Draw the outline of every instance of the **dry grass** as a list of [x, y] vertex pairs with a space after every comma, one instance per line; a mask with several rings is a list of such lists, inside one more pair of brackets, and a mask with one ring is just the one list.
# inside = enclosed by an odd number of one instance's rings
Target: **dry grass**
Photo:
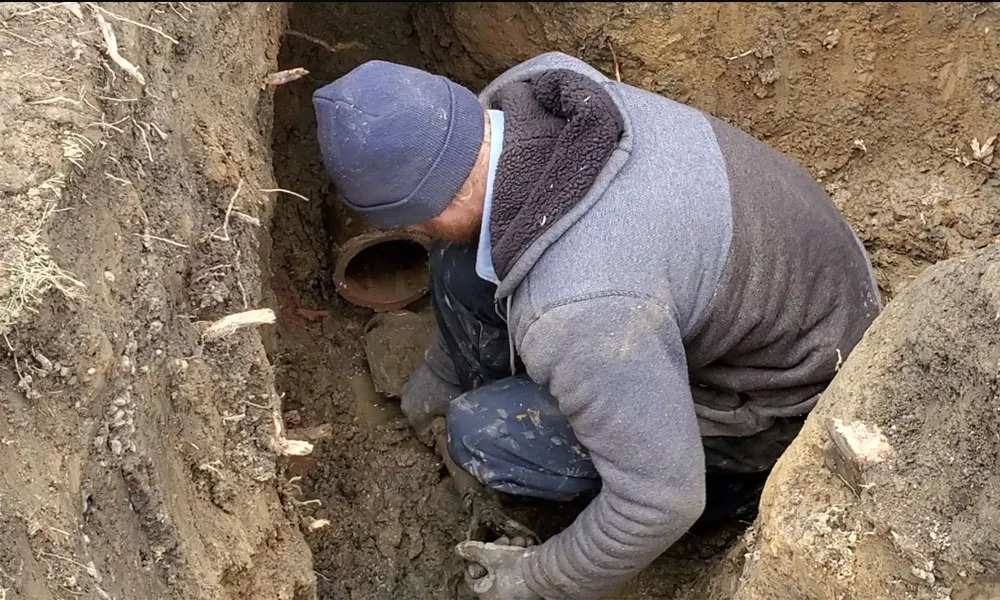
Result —
[[58, 266], [51, 256], [43, 237], [44, 224], [55, 208], [51, 203], [35, 227], [24, 231], [15, 237], [11, 246], [0, 260], [0, 332], [6, 332], [28, 313], [35, 312], [47, 293], [54, 290], [69, 298], [78, 298], [84, 284]]

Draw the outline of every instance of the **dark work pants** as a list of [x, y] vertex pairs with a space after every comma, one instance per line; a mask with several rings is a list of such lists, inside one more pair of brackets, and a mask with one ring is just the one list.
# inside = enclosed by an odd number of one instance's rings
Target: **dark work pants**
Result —
[[[495, 309], [495, 286], [475, 274], [475, 246], [448, 244], [432, 248], [430, 266], [433, 305], [444, 348], [453, 361], [462, 393], [451, 404], [446, 418], [451, 459], [486, 486], [509, 494], [561, 501], [592, 497], [600, 490], [601, 480], [585, 448], [577, 441], [568, 421], [549, 392], [529, 379], [517, 358], [512, 375], [507, 325]], [[773, 427], [750, 438], [705, 437], [707, 504], [701, 523], [740, 518], [752, 519], [770, 468], [799, 431], [803, 419], [781, 420]]]

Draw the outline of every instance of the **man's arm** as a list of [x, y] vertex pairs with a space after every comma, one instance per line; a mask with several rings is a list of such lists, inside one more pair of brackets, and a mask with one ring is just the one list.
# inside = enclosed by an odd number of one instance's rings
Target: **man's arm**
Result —
[[520, 342], [521, 356], [533, 381], [548, 386], [581, 443], [587, 448], [602, 479], [602, 490], [569, 528], [545, 542], [525, 559], [521, 568], [528, 586], [544, 599], [597, 599], [626, 583], [687, 531], [704, 510], [704, 456], [688, 380], [685, 354], [677, 324], [670, 311], [649, 298], [612, 294], [579, 301], [549, 309], [528, 326]]

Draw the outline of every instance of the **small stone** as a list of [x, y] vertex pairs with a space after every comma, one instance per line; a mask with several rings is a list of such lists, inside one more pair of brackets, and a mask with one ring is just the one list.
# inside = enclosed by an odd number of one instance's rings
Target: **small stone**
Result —
[[309, 529], [312, 531], [317, 531], [326, 527], [332, 523], [326, 519], [317, 519], [309, 522]]
[[915, 566], [911, 566], [911, 573], [916, 577], [920, 579], [933, 586], [936, 582], [936, 578], [933, 573]]
[[118, 456], [122, 454], [123, 448], [122, 442], [116, 439], [110, 440], [110, 447], [112, 454]]
[[61, 367], [59, 371], [59, 375], [64, 378], [68, 378], [71, 374], [71, 370], [67, 367]]
[[163, 322], [156, 320], [150, 323], [149, 330], [151, 334], [155, 335], [161, 332], [163, 328]]
[[103, 275], [106, 282], [110, 283], [114, 283], [116, 279], [116, 278], [113, 272], [106, 270]]
[[293, 427], [298, 426], [301, 422], [301, 413], [297, 410], [294, 409], [283, 412], [283, 420], [287, 427]]
[[839, 42], [841, 38], [841, 32], [838, 28], [828, 32], [822, 43], [827, 49], [831, 49], [835, 47]]
[[878, 425], [870, 425], [857, 421], [845, 423], [839, 419], [829, 419], [824, 423], [830, 442], [824, 447], [825, 461], [828, 468], [839, 474], [841, 478], [858, 497], [866, 487], [865, 480], [866, 471], [876, 465], [884, 462], [892, 456], [893, 450]]
[[34, 356], [38, 362], [41, 368], [45, 371], [49, 371], [53, 370], [53, 364], [50, 359], [44, 356], [41, 352], [35, 351]]
[[113, 399], [113, 405], [119, 407], [123, 407], [127, 405], [129, 401], [125, 396], [121, 396]]
[[92, 375], [96, 374], [97, 370], [96, 368], [92, 367], [86, 371], [87, 376], [88, 375]]
[[416, 464], [417, 460], [417, 456], [412, 452], [407, 452], [397, 455], [396, 462], [398, 466], [404, 468], [411, 467]]

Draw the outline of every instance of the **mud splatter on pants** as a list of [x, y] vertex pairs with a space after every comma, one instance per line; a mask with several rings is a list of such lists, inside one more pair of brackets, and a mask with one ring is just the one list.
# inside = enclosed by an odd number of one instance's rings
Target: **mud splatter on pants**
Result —
[[[506, 322], [498, 314], [494, 300], [496, 287], [475, 274], [475, 246], [449, 244], [433, 247], [430, 258], [432, 298], [443, 347], [452, 360], [462, 394], [452, 401], [447, 413], [449, 451], [455, 462], [485, 485], [505, 493], [563, 502], [597, 495], [602, 482], [586, 450], [576, 438], [567, 418], [560, 412], [556, 401], [544, 388], [531, 381], [515, 356], [515, 374], [511, 374], [510, 350]], [[802, 427], [803, 419], [783, 419], [767, 430], [748, 438], [705, 437], [707, 504], [701, 523], [733, 518], [752, 519], [770, 468]]]

